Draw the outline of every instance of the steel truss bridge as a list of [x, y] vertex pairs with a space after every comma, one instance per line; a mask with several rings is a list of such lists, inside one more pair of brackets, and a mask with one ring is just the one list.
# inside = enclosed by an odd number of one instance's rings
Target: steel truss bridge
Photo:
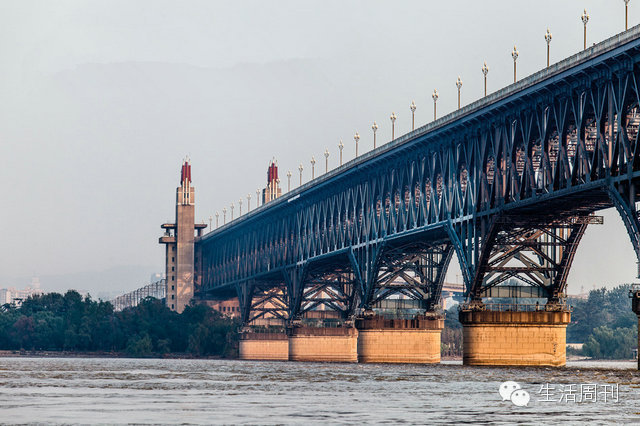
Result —
[[293, 320], [314, 309], [333, 310], [345, 319], [401, 294], [427, 311], [437, 307], [444, 277], [454, 251], [460, 262], [468, 302], [481, 306], [481, 299], [514, 278], [552, 304], [561, 302], [574, 255], [588, 224], [601, 220], [593, 212], [614, 206], [620, 214], [637, 255], [640, 259], [640, 224], [635, 204], [640, 190], [640, 148], [638, 127], [640, 123], [640, 27], [635, 27], [365, 154], [203, 236], [197, 243], [202, 257], [200, 295], [239, 298], [245, 323], [265, 315]]
[[112, 300], [111, 301], [116, 311], [121, 311], [127, 308], [134, 307], [141, 303], [145, 299], [149, 297], [160, 299], [164, 299], [166, 296], [166, 279], [161, 279], [130, 292], [119, 296]]

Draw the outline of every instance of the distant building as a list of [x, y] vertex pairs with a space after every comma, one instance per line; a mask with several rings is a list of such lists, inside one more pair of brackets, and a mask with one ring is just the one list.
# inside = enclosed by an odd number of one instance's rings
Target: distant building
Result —
[[241, 316], [239, 302], [237, 298], [221, 301], [205, 301], [206, 305], [219, 312], [225, 316], [232, 318], [238, 318]]
[[16, 306], [20, 306], [23, 301], [34, 295], [43, 294], [43, 292], [40, 288], [40, 282], [38, 277], [34, 277], [32, 280], [31, 286], [27, 286], [25, 289], [19, 290], [14, 287], [0, 289], [0, 305], [8, 304]]

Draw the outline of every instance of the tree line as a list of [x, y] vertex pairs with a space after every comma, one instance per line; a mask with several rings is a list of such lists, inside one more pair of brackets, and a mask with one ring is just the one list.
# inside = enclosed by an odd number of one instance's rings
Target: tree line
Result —
[[[181, 315], [170, 310], [159, 299], [147, 298], [137, 306], [116, 312], [110, 302], [92, 300], [90, 296], [82, 297], [78, 292], [71, 290], [64, 294], [52, 293], [35, 296], [25, 300], [20, 307], [5, 305], [0, 310], [0, 350], [31, 350], [117, 353], [133, 356], [156, 356], [169, 353], [199, 356], [236, 356], [239, 323], [204, 305], [187, 306]], [[587, 300], [572, 299], [568, 302], [573, 306], [572, 320], [567, 329], [567, 343], [584, 343], [582, 350], [574, 353], [594, 358], [615, 359], [631, 358], [637, 346], [638, 320], [631, 308], [628, 284], [609, 290], [604, 288], [590, 291]], [[442, 355], [462, 356], [462, 327], [458, 320], [458, 307], [454, 306], [447, 311], [442, 338]]]
[[582, 350], [578, 354], [601, 359], [625, 359], [632, 358], [634, 350], [637, 349], [638, 323], [638, 318], [631, 308], [631, 301], [629, 294], [631, 286], [627, 284], [618, 286], [610, 290], [604, 288], [591, 290], [586, 300], [573, 299], [568, 302], [573, 306], [572, 319], [567, 329], [567, 343], [584, 343]]
[[199, 356], [233, 356], [237, 335], [238, 323], [203, 305], [187, 306], [181, 315], [170, 310], [159, 299], [147, 298], [137, 306], [116, 312], [110, 302], [92, 300], [90, 296], [82, 297], [78, 292], [71, 290], [63, 294], [51, 293], [30, 297], [19, 307], [4, 305], [0, 313], [0, 350], [22, 350], [104, 352], [141, 356], [155, 356], [169, 353]]

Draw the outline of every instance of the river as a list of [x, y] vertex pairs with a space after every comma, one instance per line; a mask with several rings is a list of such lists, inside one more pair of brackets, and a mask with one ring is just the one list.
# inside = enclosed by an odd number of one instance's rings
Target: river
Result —
[[[435, 423], [460, 424], [473, 422], [499, 424], [636, 423], [640, 424], [640, 375], [634, 362], [574, 362], [563, 368], [517, 368], [465, 367], [459, 362], [445, 362], [435, 365], [399, 365], [256, 362], [228, 360], [135, 359], [94, 358], [0, 358], [0, 423], [128, 423], [237, 424], [312, 424], [319, 423], [358, 424], [367, 423], [414, 424]], [[499, 386], [506, 381], [515, 381], [531, 398], [527, 406], [519, 406], [499, 395]]]

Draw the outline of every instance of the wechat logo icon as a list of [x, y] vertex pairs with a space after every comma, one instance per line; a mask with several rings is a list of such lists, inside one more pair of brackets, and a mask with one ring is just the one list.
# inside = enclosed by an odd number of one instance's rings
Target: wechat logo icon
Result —
[[530, 396], [528, 392], [522, 389], [520, 385], [516, 382], [512, 381], [506, 381], [501, 384], [499, 388], [499, 393], [502, 398], [502, 401], [510, 400], [514, 405], [521, 407], [527, 406], [530, 400]]

